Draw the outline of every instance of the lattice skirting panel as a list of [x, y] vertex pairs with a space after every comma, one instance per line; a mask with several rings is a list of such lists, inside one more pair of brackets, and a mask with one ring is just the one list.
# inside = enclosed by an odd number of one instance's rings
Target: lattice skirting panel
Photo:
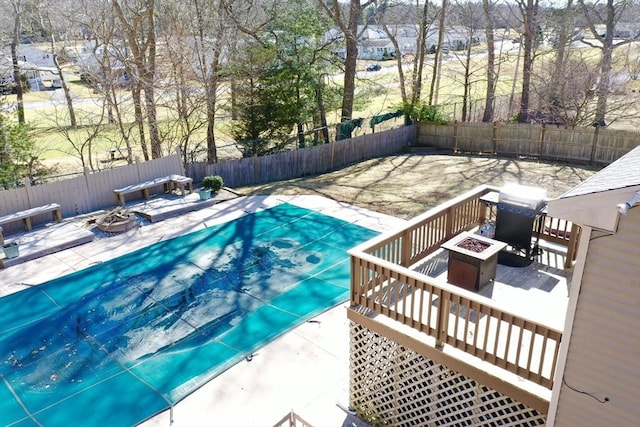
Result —
[[355, 322], [350, 322], [350, 407], [356, 411], [360, 417], [377, 426], [544, 426], [546, 419], [544, 415], [529, 407], [430, 360], [415, 352], [371, 331]]

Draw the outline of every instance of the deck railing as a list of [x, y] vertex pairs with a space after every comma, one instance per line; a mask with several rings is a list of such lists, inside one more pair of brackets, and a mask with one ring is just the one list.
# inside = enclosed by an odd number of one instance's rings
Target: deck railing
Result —
[[[475, 228], [485, 221], [486, 209], [479, 197], [497, 189], [486, 186], [481, 186], [415, 218], [403, 229], [390, 235], [382, 235], [351, 250], [351, 305], [363, 307], [393, 319], [435, 338], [437, 347], [450, 345], [543, 386], [551, 389], [562, 332], [501, 308], [488, 299], [452, 285], [440, 283], [410, 268], [438, 249], [446, 241], [461, 232]], [[565, 221], [547, 218], [544, 231], [540, 237], [575, 249], [578, 228]]]

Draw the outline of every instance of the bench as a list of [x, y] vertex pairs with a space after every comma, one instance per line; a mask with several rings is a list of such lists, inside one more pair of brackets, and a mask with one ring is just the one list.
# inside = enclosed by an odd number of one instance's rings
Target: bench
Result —
[[113, 190], [116, 198], [117, 204], [121, 206], [125, 206], [125, 200], [124, 196], [132, 193], [141, 192], [145, 200], [150, 198], [149, 189], [162, 185], [165, 192], [170, 191], [176, 188], [180, 188], [182, 197], [186, 194], [185, 187], [187, 185], [191, 193], [193, 190], [193, 179], [185, 176], [173, 174], [167, 176], [161, 177], [135, 184], [133, 184]]
[[185, 192], [185, 186], [187, 186], [189, 190], [189, 194], [193, 192], [193, 179], [189, 177], [173, 174], [175, 175], [170, 175], [170, 182], [173, 186], [172, 190], [179, 188], [183, 197], [186, 193]]
[[1, 225], [21, 220], [23, 221], [25, 229], [28, 231], [32, 230], [31, 218], [35, 216], [51, 212], [53, 215], [53, 219], [57, 222], [61, 222], [62, 218], [62, 213], [60, 205], [55, 203], [45, 205], [21, 211], [12, 214], [6, 215], [0, 217], [0, 244], [4, 244], [4, 239]]

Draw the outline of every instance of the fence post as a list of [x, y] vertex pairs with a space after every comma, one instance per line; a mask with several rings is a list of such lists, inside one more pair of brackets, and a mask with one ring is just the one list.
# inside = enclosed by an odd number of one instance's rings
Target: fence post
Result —
[[89, 176], [91, 172], [90, 168], [86, 165], [83, 170], [83, 174], [85, 186], [87, 192], [85, 200], [87, 200], [88, 210], [94, 210], [96, 203], [95, 189], [91, 187], [89, 180]]
[[437, 304], [437, 308], [436, 339], [436, 349], [442, 350], [447, 338], [448, 330], [448, 326], [449, 314], [451, 307], [450, 294], [446, 293], [446, 298], [443, 290], [439, 296]]
[[24, 187], [27, 197], [28, 204], [29, 208], [33, 208], [34, 206], [33, 197], [30, 178], [29, 179], [28, 177], [23, 179]]
[[139, 156], [136, 156], [135, 159], [136, 170], [138, 179], [138, 182], [142, 181], [141, 175], [140, 172], [140, 160]]
[[457, 131], [457, 120], [454, 120], [453, 129], [453, 140], [454, 138], [453, 145], [453, 152], [456, 153], [458, 152], [458, 148]]
[[330, 170], [333, 170], [334, 168], [334, 164], [335, 146], [335, 142], [330, 142], [331, 146], [331, 151], [330, 166]]
[[496, 155], [498, 154], [498, 150], [497, 131], [497, 124], [494, 120], [492, 126], [492, 140], [493, 154]]
[[598, 141], [598, 137], [600, 128], [600, 126], [595, 126], [595, 130], [593, 138], [591, 153], [590, 158], [590, 165], [594, 165], [596, 150]]
[[539, 149], [538, 158], [540, 159], [542, 157], [544, 140], [545, 137], [546, 127], [545, 123], [543, 122], [541, 126], [539, 141]]

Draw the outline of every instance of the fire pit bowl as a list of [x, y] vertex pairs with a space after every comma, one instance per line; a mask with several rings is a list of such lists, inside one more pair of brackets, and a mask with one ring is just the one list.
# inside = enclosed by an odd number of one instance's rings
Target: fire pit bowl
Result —
[[136, 215], [119, 206], [118, 208], [114, 209], [99, 217], [96, 221], [97, 228], [102, 231], [114, 233], [122, 232], [132, 229], [136, 224]]
[[461, 248], [477, 253], [481, 253], [492, 245], [492, 243], [480, 240], [472, 237], [468, 237], [463, 240], [455, 245]]

